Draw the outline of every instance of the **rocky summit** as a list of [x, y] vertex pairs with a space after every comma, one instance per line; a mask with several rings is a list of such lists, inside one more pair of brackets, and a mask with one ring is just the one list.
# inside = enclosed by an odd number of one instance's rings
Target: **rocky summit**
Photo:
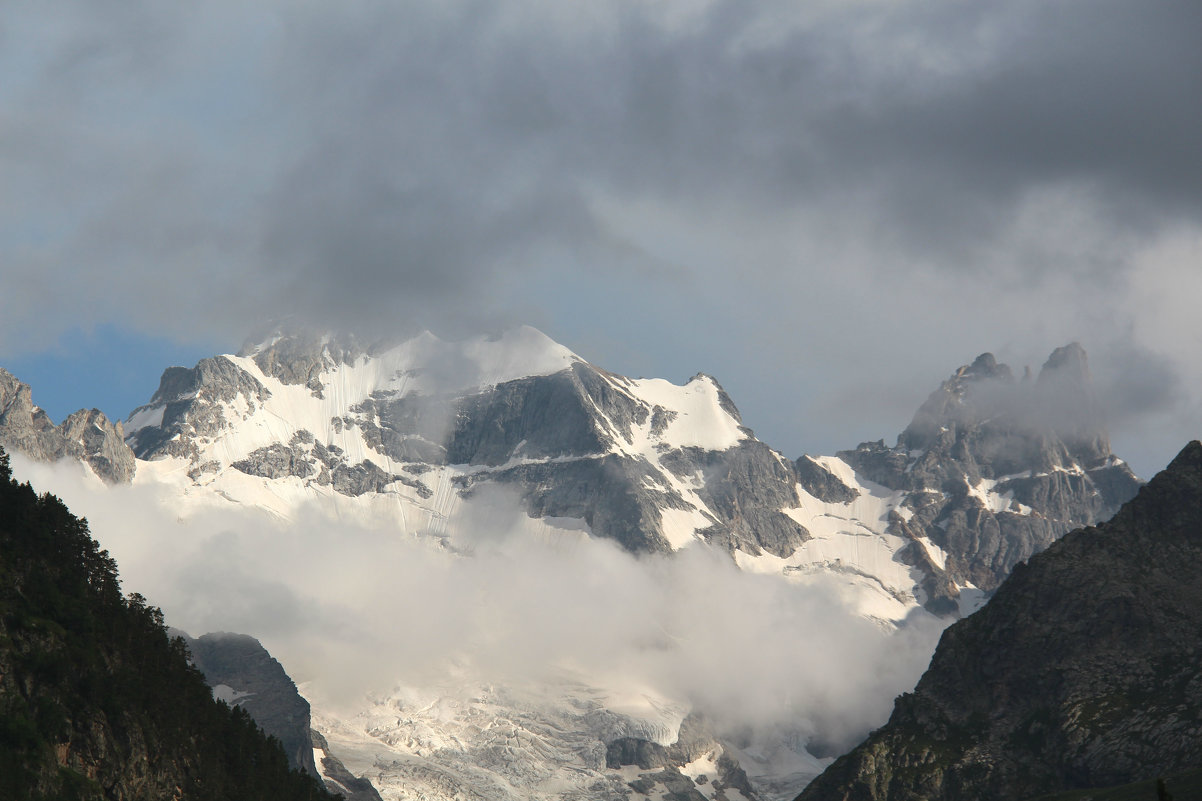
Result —
[[899, 698], [889, 723], [849, 754], [839, 759], [803, 792], [798, 801], [841, 799], [904, 801], [977, 798], [1027, 798], [1074, 789], [1121, 785], [1184, 773], [1202, 764], [1202, 682], [1197, 668], [1202, 651], [1202, 499], [1202, 443], [1194, 441], [1109, 522], [1075, 531], [1016, 568], [985, 608], [948, 629], [916, 690]]
[[33, 404], [31, 388], [0, 368], [0, 444], [43, 461], [56, 461], [65, 457], [85, 461], [98, 476], [110, 483], [125, 483], [132, 479], [135, 469], [134, 455], [123, 441], [124, 433], [121, 422], [111, 422], [100, 410], [81, 410], [72, 414], [60, 425], [55, 425], [43, 410]]
[[973, 586], [992, 592], [1015, 566], [1046, 547], [1067, 530], [1108, 519], [1141, 485], [1127, 465], [1112, 454], [1101, 410], [1093, 396], [1085, 351], [1075, 343], [1054, 350], [1033, 381], [1029, 372], [1017, 381], [1010, 367], [986, 353], [956, 371], [926, 400], [892, 448], [879, 441], [838, 453], [840, 458], [869, 480], [907, 495], [902, 507], [911, 514], [895, 521], [897, 530], [935, 546], [947, 556], [938, 570], [928, 572], [929, 605], [936, 609], [949, 609], [955, 587]]
[[485, 484], [514, 488], [530, 516], [581, 519], [594, 535], [614, 539], [633, 552], [667, 552], [694, 535], [732, 550], [788, 556], [808, 537], [802, 525], [781, 511], [798, 503], [792, 466], [743, 427], [737, 409], [715, 379], [700, 374], [681, 387], [665, 381], [631, 379], [596, 368], [532, 329], [520, 329], [501, 338], [450, 345], [427, 335], [405, 343], [364, 348], [337, 339], [275, 335], [235, 356], [207, 358], [191, 369], [170, 368], [151, 401], [128, 420], [129, 443], [139, 460], [185, 459], [192, 479], [200, 484], [229, 469], [269, 480], [294, 479], [347, 496], [399, 491], [422, 505], [448, 481], [452, 491], [466, 498]]

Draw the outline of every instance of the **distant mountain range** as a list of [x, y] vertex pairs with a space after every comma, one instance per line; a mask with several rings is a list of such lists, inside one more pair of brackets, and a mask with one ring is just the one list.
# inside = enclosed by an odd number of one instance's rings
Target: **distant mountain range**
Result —
[[[802, 583], [833, 575], [845, 580], [859, 613], [894, 628], [916, 613], [956, 617], [976, 609], [1013, 569], [1071, 529], [1108, 519], [1141, 485], [1111, 450], [1100, 410], [1091, 393], [1085, 352], [1076, 344], [1057, 349], [1036, 376], [1019, 377], [987, 353], [957, 370], [933, 393], [892, 447], [876, 441], [830, 456], [787, 458], [756, 438], [716, 379], [700, 374], [681, 386], [659, 379], [630, 379], [598, 368], [528, 327], [501, 336], [448, 344], [428, 334], [404, 342], [364, 344], [351, 338], [277, 332], [238, 353], [166, 370], [156, 394], [120, 424], [85, 411], [56, 426], [33, 404], [30, 388], [0, 370], [0, 443], [38, 459], [79, 458], [105, 481], [153, 485], [176, 494], [182, 514], [198, 505], [229, 504], [260, 508], [285, 521], [322, 507], [434, 543], [453, 555], [467, 547], [451, 522], [459, 512], [489, 503], [490, 490], [501, 487], [519, 498], [532, 530], [546, 536], [607, 538], [634, 554], [669, 554], [688, 547], [715, 547], [744, 569]], [[783, 795], [797, 777], [745, 776], [699, 719], [683, 714], [666, 718], [669, 731], [652, 735], [609, 723], [570, 734], [600, 743], [605, 764], [579, 764], [579, 787], [638, 796], [693, 788], [709, 799]], [[399, 754], [388, 770], [434, 797], [451, 797], [478, 770], [445, 749], [414, 762], [385, 723], [375, 722], [372, 736]], [[326, 752], [346, 746], [362, 734], [319, 714]], [[577, 749], [563, 741], [546, 754], [525, 753], [520, 759], [571, 764]], [[481, 797], [545, 797], [494, 788]], [[561, 713], [530, 711], [532, 727]], [[386, 798], [390, 794], [387, 770], [374, 777]], [[488, 701], [506, 709], [518, 700], [503, 695]], [[498, 762], [488, 775], [504, 776], [509, 767]], [[477, 737], [469, 725], [455, 738]], [[557, 719], [554, 727], [585, 725]]]

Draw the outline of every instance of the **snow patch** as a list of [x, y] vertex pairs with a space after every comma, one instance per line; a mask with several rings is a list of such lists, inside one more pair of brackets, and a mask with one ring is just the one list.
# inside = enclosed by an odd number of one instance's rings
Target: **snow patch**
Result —
[[986, 592], [969, 583], [959, 588], [958, 603], [959, 613], [962, 618], [970, 615], [984, 606], [988, 600]]
[[162, 423], [166, 405], [142, 407], [132, 413], [124, 424], [124, 430], [127, 436], [147, 427], [160, 427]]
[[255, 695], [255, 693], [251, 692], [237, 690], [225, 684], [218, 684], [211, 688], [214, 699], [221, 701], [230, 706], [235, 706], [241, 699]]
[[782, 558], [763, 553], [757, 556], [736, 552], [736, 562], [742, 569], [764, 573], [783, 573], [796, 581], [807, 582], [837, 576], [841, 582], [844, 599], [861, 614], [891, 626], [901, 623], [922, 601], [915, 596], [915, 588], [923, 577], [919, 570], [901, 561], [898, 554], [910, 541], [888, 532], [890, 514], [900, 511], [907, 494], [903, 491], [892, 491], [859, 475], [838, 457], [817, 457], [813, 460], [837, 477], [847, 486], [858, 491], [858, 496], [849, 503], [828, 503], [815, 498], [798, 484], [797, 490], [801, 503], [795, 508], [782, 511], [810, 531], [811, 537], [788, 557]]
[[928, 555], [940, 570], [946, 570], [947, 555], [945, 551], [926, 536], [917, 537], [918, 542], [924, 547]]
[[[639, 379], [630, 381], [630, 393], [653, 409], [656, 405], [675, 414], [666, 424], [666, 428], [657, 436], [647, 432], [647, 439], [654, 438], [657, 442], [676, 449], [691, 447], [720, 451], [732, 447], [748, 437], [741, 425], [722, 405], [718, 388], [708, 376], [697, 376], [681, 387], [663, 379]], [[646, 452], [647, 448], [640, 446], [639, 451]]]

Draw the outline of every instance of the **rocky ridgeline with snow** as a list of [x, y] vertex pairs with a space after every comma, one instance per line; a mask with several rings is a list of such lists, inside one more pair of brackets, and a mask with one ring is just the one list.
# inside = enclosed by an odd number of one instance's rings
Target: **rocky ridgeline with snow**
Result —
[[734, 405], [714, 379], [700, 374], [681, 387], [662, 380], [633, 380], [596, 368], [529, 327], [496, 339], [448, 345], [427, 334], [399, 345], [362, 348], [325, 339], [274, 338], [232, 357], [207, 358], [192, 369], [170, 368], [150, 404], [134, 412], [125, 428], [138, 459], [183, 464], [195, 485], [237, 483], [230, 473], [353, 497], [374, 493], [397, 494], [412, 507], [418, 525], [435, 531], [448, 493], [466, 499], [485, 484], [513, 487], [534, 518], [572, 518], [583, 522], [594, 535], [614, 539], [633, 552], [667, 552], [699, 537], [732, 550], [788, 556], [808, 537], [805, 528], [782, 510], [798, 505], [792, 466], [744, 429]]
[[940, 613], [951, 610], [961, 587], [995, 590], [1015, 565], [1042, 550], [1068, 530], [1108, 519], [1137, 491], [1140, 484], [1127, 465], [1112, 454], [1101, 411], [1092, 394], [1085, 351], [1076, 343], [1054, 350], [1034, 381], [1028, 372], [1020, 381], [988, 352], [955, 372], [921, 407], [892, 449], [877, 441], [838, 455], [859, 476], [905, 495], [890, 530], [915, 543], [903, 557], [922, 566], [928, 608]]
[[[57, 429], [31, 404], [28, 386], [0, 381], [0, 441], [39, 459], [83, 458], [106, 480], [160, 485], [177, 494], [182, 515], [192, 505], [257, 507], [286, 522], [325, 508], [335, 519], [386, 526], [456, 556], [470, 551], [451, 522], [459, 515], [513, 498], [536, 535], [608, 538], [634, 554], [664, 554], [705, 544], [729, 554], [742, 569], [805, 583], [837, 576], [856, 611], [890, 629], [917, 612], [949, 616], [974, 610], [1014, 566], [1074, 527], [1102, 521], [1136, 492], [1139, 482], [1112, 453], [1090, 386], [1084, 351], [1076, 344], [1055, 351], [1036, 379], [1019, 379], [987, 353], [954, 373], [923, 405], [894, 447], [872, 442], [834, 456], [788, 459], [757, 439], [716, 380], [700, 374], [681, 386], [659, 379], [631, 379], [599, 369], [529, 327], [500, 336], [448, 344], [428, 334], [403, 342], [366, 345], [349, 338], [275, 334], [232, 355], [204, 359], [193, 368], [169, 367], [156, 394], [121, 426], [96, 418], [94, 431], [124, 433], [128, 447], [70, 420]], [[431, 798], [452, 798], [472, 787], [483, 799], [544, 798], [569, 791], [595, 798], [697, 793], [711, 800], [791, 796], [821, 765], [808, 755], [782, 773], [765, 767], [749, 778], [701, 719], [665, 700], [640, 711], [618, 711], [611, 697], [570, 682], [534, 692], [484, 686], [479, 693], [377, 697], [353, 719], [314, 712], [322, 757], [340, 758], [352, 775], [368, 775], [386, 798], [400, 798], [416, 787]]]
[[1111, 452], [1080, 345], [1055, 351], [1036, 378], [1019, 380], [988, 353], [958, 370], [924, 404], [893, 447], [871, 442], [833, 456], [790, 461], [755, 438], [718, 382], [700, 374], [681, 387], [659, 379], [636, 380], [605, 372], [527, 327], [498, 338], [447, 344], [428, 334], [400, 344], [366, 346], [329, 337], [274, 336], [241, 352], [166, 371], [156, 395], [126, 421], [127, 441], [142, 462], [165, 462], [194, 485], [286, 515], [299, 499], [314, 495], [386, 495], [402, 502], [397, 524], [411, 533], [442, 535], [450, 511], [487, 486], [513, 489], [531, 518], [575, 523], [636, 553], [668, 552], [698, 540], [725, 549], [745, 568], [802, 575], [815, 570], [843, 572], [865, 586], [864, 613], [900, 621], [915, 604], [945, 615], [993, 590], [1015, 565], [1068, 530], [1106, 518], [1135, 493], [1139, 482]]

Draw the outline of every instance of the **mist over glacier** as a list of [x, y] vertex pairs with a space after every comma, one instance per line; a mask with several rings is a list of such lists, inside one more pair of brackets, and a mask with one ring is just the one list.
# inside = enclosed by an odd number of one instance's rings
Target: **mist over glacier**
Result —
[[458, 686], [499, 685], [530, 688], [572, 679], [620, 696], [648, 694], [705, 714], [720, 735], [747, 742], [776, 738], [849, 745], [886, 719], [894, 697], [911, 686], [925, 667], [944, 623], [920, 611], [895, 629], [866, 619], [850, 609], [847, 586], [834, 574], [801, 585], [776, 576], [739, 571], [728, 555], [699, 544], [669, 556], [634, 557], [611, 542], [528, 519], [511, 496], [498, 491], [449, 520], [449, 540], [336, 517], [314, 503], [290, 520], [231, 504], [178, 508], [178, 498], [159, 485], [105, 486], [78, 464], [43, 465], [14, 454], [14, 473], [40, 490], [53, 492], [89, 521], [93, 535], [118, 561], [125, 590], [140, 592], [163, 609], [169, 624], [196, 634], [223, 629], [257, 636], [301, 685], [333, 708], [352, 708], [368, 694], [383, 694], [399, 687], [438, 687], [451, 675]]

